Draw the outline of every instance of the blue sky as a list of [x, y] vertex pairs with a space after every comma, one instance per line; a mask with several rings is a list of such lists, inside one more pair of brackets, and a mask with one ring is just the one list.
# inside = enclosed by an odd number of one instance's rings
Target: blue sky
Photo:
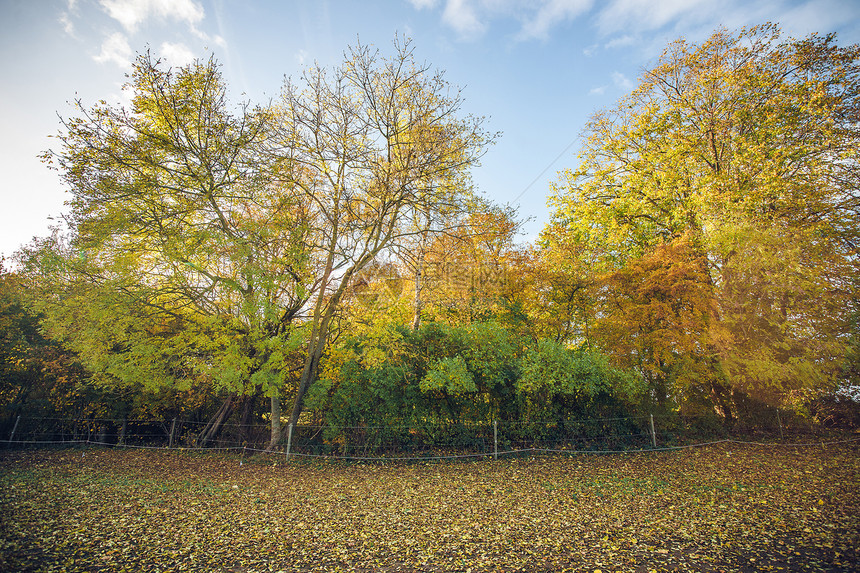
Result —
[[327, 67], [340, 63], [344, 49], [359, 40], [389, 52], [396, 33], [413, 38], [418, 58], [445, 72], [448, 80], [464, 88], [466, 112], [488, 117], [488, 128], [503, 134], [473, 173], [479, 190], [497, 203], [517, 205], [521, 218], [528, 218], [523, 240], [534, 239], [550, 215], [545, 203], [549, 183], [562, 168], [575, 166], [580, 133], [589, 116], [632, 90], [641, 71], [653, 63], [667, 43], [682, 36], [691, 41], [702, 41], [718, 26], [735, 29], [771, 21], [780, 23], [787, 35], [837, 32], [840, 45], [860, 42], [860, 0], [529, 0], [282, 0], [0, 0], [0, 154], [2, 206], [0, 213], [0, 253], [8, 256], [34, 236], [44, 236], [68, 197], [57, 176], [40, 163], [36, 155], [53, 145], [49, 136], [60, 130], [58, 115], [74, 116], [69, 102], [79, 97], [88, 106], [99, 100], [122, 103], [128, 96], [121, 88], [135, 53], [148, 49], [177, 66], [213, 54], [221, 64], [233, 100], [261, 103], [277, 96], [286, 75], [295, 77], [314, 60]]

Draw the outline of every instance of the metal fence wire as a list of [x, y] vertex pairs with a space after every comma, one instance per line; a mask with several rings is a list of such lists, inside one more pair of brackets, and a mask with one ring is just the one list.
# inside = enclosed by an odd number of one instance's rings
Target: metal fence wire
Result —
[[581, 453], [604, 453], [681, 448], [729, 440], [781, 442], [818, 439], [821, 429], [812, 424], [786, 424], [777, 416], [775, 424], [728, 429], [708, 418], [648, 415], [637, 417], [578, 419], [527, 422], [491, 421], [485, 423], [440, 421], [379, 426], [285, 425], [280, 440], [271, 447], [269, 424], [224, 424], [214, 433], [208, 423], [180, 419], [160, 420], [44, 418], [17, 416], [9, 431], [5, 447], [20, 448], [59, 445], [89, 444], [113, 447], [144, 448], [238, 450], [280, 454], [289, 457], [322, 457], [342, 459], [430, 459], [501, 456], [538, 452]]

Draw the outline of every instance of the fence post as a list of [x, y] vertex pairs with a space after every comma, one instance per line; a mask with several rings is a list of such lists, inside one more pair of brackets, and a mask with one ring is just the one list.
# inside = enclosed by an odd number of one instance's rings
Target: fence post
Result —
[[288, 426], [287, 446], [286, 455], [286, 461], [289, 461], [291, 446], [292, 435], [293, 429], [293, 425], [291, 422]]
[[779, 411], [779, 408], [777, 408], [777, 418], [780, 432], [780, 436], [781, 440], [784, 440], [783, 429], [783, 428]]
[[15, 435], [20, 419], [20, 415], [16, 416], [16, 420], [10, 435], [7, 446], [10, 447]]
[[170, 431], [168, 448], [172, 448], [174, 443], [175, 430], [176, 424], [176, 418], [174, 418], [172, 422]]
[[498, 442], [497, 425], [497, 421], [495, 420], [493, 421], [494, 437], [494, 460], [498, 460]]
[[653, 414], [650, 414], [650, 428], [652, 441], [652, 445], [655, 449], [657, 446], [656, 439], [656, 435], [655, 431]]

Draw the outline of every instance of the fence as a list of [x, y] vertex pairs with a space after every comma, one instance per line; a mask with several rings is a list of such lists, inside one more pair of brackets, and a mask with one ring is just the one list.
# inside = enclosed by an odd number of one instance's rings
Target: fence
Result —
[[91, 444], [115, 447], [239, 450], [250, 452], [275, 452], [288, 457], [324, 457], [342, 459], [399, 459], [408, 460], [507, 456], [534, 452], [603, 453], [681, 448], [729, 439], [751, 441], [789, 442], [803, 436], [819, 438], [822, 428], [795, 420], [788, 424], [777, 415], [774, 424], [755, 427], [737, 427], [730, 432], [710, 418], [687, 418], [676, 415], [648, 416], [620, 418], [566, 419], [547, 422], [520, 422], [496, 421], [481, 423], [432, 422], [382, 426], [353, 426], [309, 425], [285, 426], [282, 439], [276, 448], [269, 449], [270, 429], [266, 424], [242, 425], [225, 423], [214, 436], [208, 423], [178, 419], [164, 420], [143, 420], [32, 418], [17, 416], [6, 439], [6, 447], [28, 447], [58, 445]]

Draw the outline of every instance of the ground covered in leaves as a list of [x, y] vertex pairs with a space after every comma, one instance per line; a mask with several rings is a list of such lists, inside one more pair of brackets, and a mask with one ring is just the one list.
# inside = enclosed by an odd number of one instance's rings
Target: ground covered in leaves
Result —
[[8, 451], [0, 453], [0, 571], [211, 571], [248, 573], [258, 571], [678, 571], [851, 571], [860, 569], [860, 442], [837, 445], [796, 447], [722, 444], [671, 452], [445, 462], [348, 464], [341, 462], [290, 461], [262, 455], [254, 458], [207, 453], [113, 450]]

